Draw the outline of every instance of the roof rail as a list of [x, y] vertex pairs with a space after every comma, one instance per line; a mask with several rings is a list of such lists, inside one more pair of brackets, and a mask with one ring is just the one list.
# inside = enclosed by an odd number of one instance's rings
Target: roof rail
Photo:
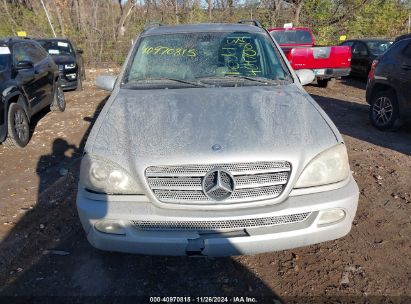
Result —
[[8, 37], [10, 40], [13, 39], [28, 40], [32, 40], [32, 38], [28, 36], [12, 36]]
[[241, 24], [252, 23], [254, 26], [262, 28], [262, 27], [261, 23], [258, 20], [252, 19], [248, 20], [240, 20], [237, 22]]
[[30, 37], [13, 36], [12, 36], [7, 36], [3, 37], [0, 37], [0, 39], [2, 42], [6, 42], [6, 43], [10, 42], [14, 40], [32, 40], [32, 38]]
[[144, 26], [144, 30], [151, 29], [149, 28], [164, 26], [165, 24], [158, 22], [150, 22]]

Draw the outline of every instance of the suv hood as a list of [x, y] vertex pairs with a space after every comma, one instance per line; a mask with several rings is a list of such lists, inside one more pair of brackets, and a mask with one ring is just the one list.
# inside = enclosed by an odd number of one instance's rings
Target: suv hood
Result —
[[[275, 87], [258, 86], [229, 88], [206, 88], [147, 90], [129, 90], [121, 89], [112, 95], [95, 124], [86, 147], [86, 151], [114, 161], [135, 174], [142, 174], [147, 166], [160, 165], [254, 161], [287, 160], [294, 166], [306, 163], [321, 151], [336, 144], [339, 137], [332, 130], [329, 121], [308, 94], [294, 84]], [[212, 146], [218, 144], [223, 148], [219, 151], [213, 151]]]

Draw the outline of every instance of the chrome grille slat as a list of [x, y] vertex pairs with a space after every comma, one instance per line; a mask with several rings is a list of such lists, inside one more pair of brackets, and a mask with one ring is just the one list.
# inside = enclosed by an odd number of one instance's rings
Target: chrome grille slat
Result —
[[[242, 200], [250, 198], [258, 198], [262, 199], [270, 197], [275, 197], [279, 196], [282, 191], [282, 185], [273, 185], [275, 186], [262, 187], [239, 189], [235, 190], [232, 195], [227, 201], [238, 200]], [[178, 190], [174, 191], [166, 190], [154, 190], [155, 195], [162, 201], [167, 201], [182, 200], [205, 201], [209, 204], [209, 200], [205, 194], [200, 190]]]
[[146, 174], [147, 182], [157, 199], [162, 202], [180, 204], [215, 204], [216, 202], [204, 194], [203, 189], [203, 178], [207, 173], [216, 168], [220, 168], [229, 171], [232, 175], [235, 182], [235, 189], [230, 197], [218, 203], [236, 203], [275, 198], [281, 195], [288, 181], [291, 169], [290, 163], [285, 161], [276, 161], [274, 162], [266, 162], [222, 164], [189, 165], [169, 166], [154, 166], [146, 168]]
[[203, 176], [212, 169], [216, 167], [219, 167], [224, 169], [230, 171], [231, 174], [236, 175], [245, 174], [243, 173], [252, 174], [274, 172], [289, 171], [291, 170], [290, 163], [283, 161], [281, 162], [258, 162], [254, 163], [222, 164], [198, 165], [174, 166], [153, 166], [146, 169], [146, 177], [157, 176]]
[[279, 196], [282, 191], [282, 186], [280, 185], [273, 185], [275, 186], [261, 187], [251, 188], [239, 189], [233, 192], [231, 198], [236, 199], [252, 198], [263, 197], [275, 197]]
[[187, 189], [192, 190], [202, 190], [202, 179], [199, 177], [158, 177], [154, 178], [150, 177], [147, 179], [149, 184], [152, 189], [156, 189], [177, 190], [183, 190]]
[[160, 201], [166, 201], [164, 202], [172, 201], [180, 199], [182, 200], [203, 201], [208, 201], [208, 199], [206, 195], [200, 190], [186, 190], [188, 191], [180, 190], [175, 191], [163, 190], [154, 190], [155, 195], [159, 198]]
[[240, 186], [245, 188], [253, 185], [258, 186], [263, 186], [281, 184], [286, 184], [288, 179], [288, 172], [280, 172], [276, 173], [270, 174], [246, 175], [240, 176], [236, 176], [236, 184], [239, 188]]
[[[199, 177], [148, 177], [147, 179], [148, 183], [152, 189], [177, 190], [202, 190], [202, 179]], [[283, 184], [287, 183], [288, 176], [288, 172], [280, 172], [276, 173], [268, 174], [246, 175], [236, 176], [236, 185], [237, 189], [242, 188], [259, 187]]]
[[263, 227], [297, 223], [305, 221], [311, 215], [310, 211], [305, 213], [258, 218], [226, 220], [184, 221], [186, 220], [177, 221], [154, 221], [136, 220], [131, 222], [136, 228], [146, 230], [208, 230], [241, 229]]

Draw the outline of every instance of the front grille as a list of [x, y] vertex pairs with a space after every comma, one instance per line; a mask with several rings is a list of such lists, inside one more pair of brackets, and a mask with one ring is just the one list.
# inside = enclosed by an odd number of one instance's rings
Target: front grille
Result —
[[310, 212], [296, 214], [279, 216], [245, 219], [223, 220], [193, 221], [140, 221], [138, 220], [130, 222], [138, 229], [147, 230], [209, 230], [207, 231], [230, 229], [239, 229], [254, 228], [297, 223], [305, 221], [310, 216]]
[[239, 163], [227, 164], [192, 165], [176, 166], [154, 166], [146, 168], [146, 176], [148, 184], [156, 197], [160, 201], [168, 203], [183, 204], [212, 204], [217, 202], [205, 195], [203, 188], [203, 179], [207, 173], [214, 169], [219, 168], [227, 171], [232, 174], [235, 185], [235, 189], [229, 198], [222, 201], [225, 203], [232, 203], [276, 198], [282, 193], [288, 181], [291, 170], [291, 166], [289, 162], [283, 161], [271, 162]]

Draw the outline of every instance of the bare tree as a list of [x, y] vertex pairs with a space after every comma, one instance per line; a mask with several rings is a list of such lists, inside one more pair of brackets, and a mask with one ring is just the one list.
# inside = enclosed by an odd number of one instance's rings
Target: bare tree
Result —
[[10, 13], [8, 9], [8, 4], [7, 6], [6, 0], [3, 0], [3, 3], [4, 9], [6, 13], [9, 18], [9, 19], [13, 25], [17, 27], [17, 23], [16, 22]]
[[300, 15], [304, 4], [304, 0], [282, 0], [292, 6], [294, 13], [294, 18], [293, 23], [297, 26], [299, 25], [300, 21]]
[[121, 11], [120, 19], [117, 28], [117, 37], [119, 37], [124, 36], [125, 28], [126, 23], [128, 18], [135, 7], [136, 6], [136, 2], [133, 0], [129, 0], [124, 6], [121, 4], [121, 0], [119, 0]]
[[63, 19], [61, 13], [61, 8], [65, 9], [64, 8], [64, 4], [63, 2], [58, 0], [54, 0], [53, 3], [60, 29], [62, 37], [65, 37], [65, 28]]
[[208, 6], [208, 18], [210, 22], [212, 19], [213, 2], [213, 0], [207, 0]]

